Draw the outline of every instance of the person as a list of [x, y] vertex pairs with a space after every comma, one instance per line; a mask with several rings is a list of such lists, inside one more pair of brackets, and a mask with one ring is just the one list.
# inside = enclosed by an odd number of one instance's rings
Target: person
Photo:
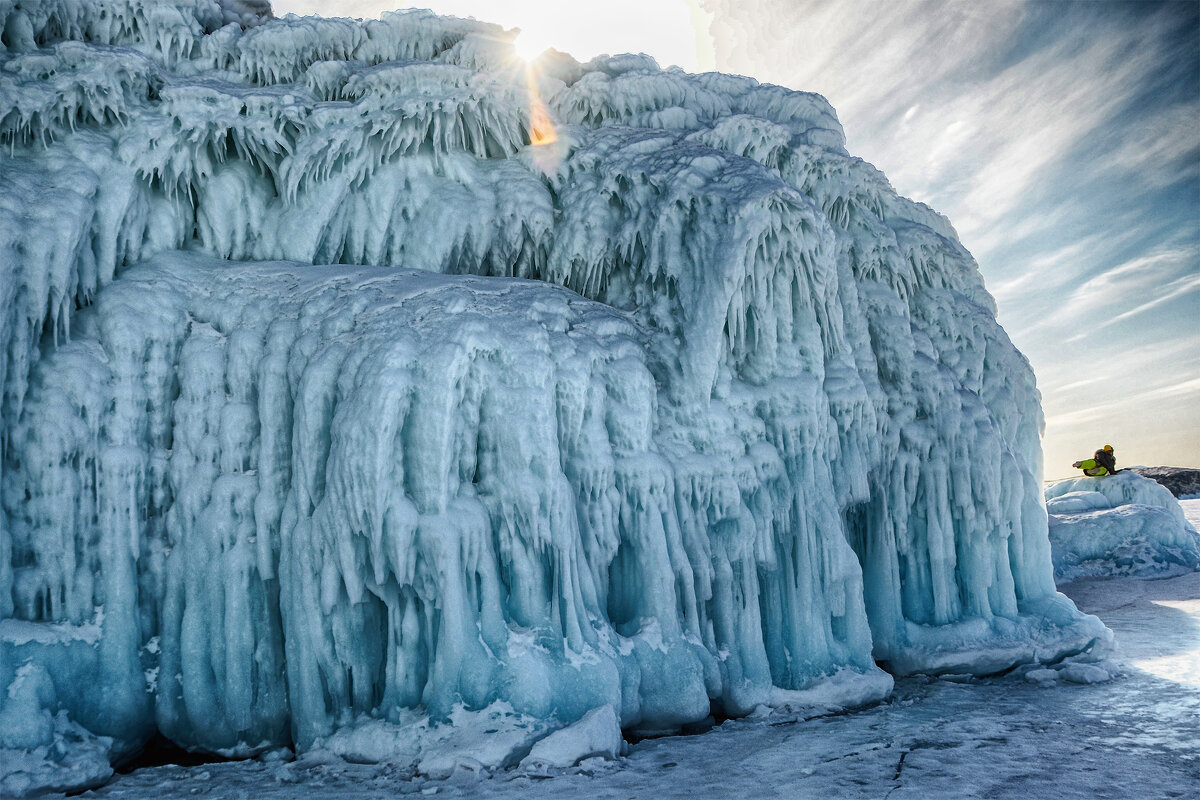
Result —
[[1093, 458], [1075, 462], [1072, 466], [1083, 470], [1085, 476], [1098, 477], [1120, 472], [1116, 467], [1113, 446], [1105, 444], [1103, 448], [1095, 451]]

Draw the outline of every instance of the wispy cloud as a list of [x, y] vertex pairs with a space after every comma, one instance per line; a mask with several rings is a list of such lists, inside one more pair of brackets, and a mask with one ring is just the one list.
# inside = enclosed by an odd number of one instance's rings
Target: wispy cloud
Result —
[[1095, 435], [1113, 427], [1108, 421], [1114, 419], [1144, 419], [1146, 409], [1169, 404], [1173, 401], [1182, 401], [1194, 408], [1196, 403], [1200, 403], [1200, 378], [1180, 383], [1176, 383], [1149, 391], [1118, 397], [1109, 401], [1086, 405], [1048, 416], [1046, 420], [1047, 429], [1053, 429], [1061, 435], [1076, 433], [1089, 435], [1088, 427], [1096, 428], [1090, 435]]
[[1039, 292], [1049, 288], [1059, 288], [1076, 284], [1079, 278], [1075, 271], [1088, 255], [1096, 251], [1098, 247], [1107, 244], [1111, 246], [1110, 238], [1097, 233], [1086, 237], [1058, 245], [1055, 249], [1036, 253], [1008, 272], [1004, 278], [987, 282], [989, 290], [1002, 307], [1010, 301], [1023, 300], [1030, 291]]
[[[1184, 276], [1166, 285], [1159, 296], [1134, 308], [1117, 315], [1107, 324], [1113, 324], [1147, 312], [1168, 303], [1192, 294], [1198, 295], [1196, 304], [1191, 307], [1195, 309], [1200, 309], [1200, 274], [1193, 274]], [[1200, 318], [1195, 321], [1200, 322]]]
[[1100, 329], [1185, 295], [1200, 286], [1200, 274], [1193, 271], [1200, 260], [1200, 247], [1158, 249], [1119, 264], [1082, 281], [1072, 289], [1064, 293], [1056, 311], [1030, 326], [1027, 331], [1076, 330], [1080, 336], [1091, 335]]

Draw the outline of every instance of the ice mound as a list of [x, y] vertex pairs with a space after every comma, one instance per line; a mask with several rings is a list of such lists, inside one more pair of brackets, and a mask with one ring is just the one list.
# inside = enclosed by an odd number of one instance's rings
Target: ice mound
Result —
[[[999, 326], [975, 264], [944, 217], [896, 195], [878, 170], [846, 153], [838, 119], [824, 98], [731, 76], [662, 71], [647, 57], [551, 58], [532, 72], [514, 61], [509, 31], [412, 10], [374, 21], [268, 18], [258, 3], [0, 0], [0, 539], [0, 711], [42, 727], [37, 738], [8, 744], [26, 755], [48, 745], [46, 721], [79, 728], [117, 759], [136, 752], [156, 729], [184, 747], [233, 755], [320, 744], [365, 759], [362, 730], [418, 724], [454, 730], [456, 715], [504, 707], [512, 726], [497, 765], [520, 763], [539, 737], [590, 720], [542, 748], [550, 765], [610, 739], [603, 708], [625, 729], [656, 733], [774, 703], [849, 705], [883, 697], [895, 672], [984, 673], [1104, 647], [1111, 634], [1055, 591], [1040, 483], [1040, 404], [1030, 367]], [[54, 692], [20, 690], [24, 668], [42, 670]]]
[[532, 768], [566, 769], [589, 758], [614, 759], [622, 753], [624, 745], [617, 715], [612, 706], [602, 706], [588, 712], [578, 721], [563, 729], [558, 730], [534, 744], [529, 754], [521, 763], [521, 767]]
[[1018, 674], [1022, 674], [1026, 681], [1042, 687], [1053, 687], [1061, 683], [1087, 685], [1107, 682], [1123, 673], [1124, 669], [1120, 663], [1106, 659], [1095, 660], [1086, 656], [1082, 659], [1070, 657], [1051, 665], [1033, 664], [1017, 668]]
[[1200, 535], [1187, 520], [1178, 501], [1167, 488], [1130, 470], [1123, 470], [1116, 474], [1101, 478], [1080, 478], [1055, 482], [1047, 486], [1045, 492], [1056, 581], [1065, 582], [1082, 577], [1121, 575], [1136, 577], [1163, 577], [1200, 569]]

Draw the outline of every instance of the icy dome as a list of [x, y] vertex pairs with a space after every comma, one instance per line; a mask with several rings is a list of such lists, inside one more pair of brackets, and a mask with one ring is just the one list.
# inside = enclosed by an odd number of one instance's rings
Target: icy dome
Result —
[[584, 717], [651, 732], [809, 697], [850, 704], [884, 696], [894, 674], [941, 670], [989, 672], [1105, 646], [1111, 633], [1055, 592], [1041, 487], [1039, 398], [1029, 366], [998, 325], [975, 263], [939, 214], [896, 195], [879, 171], [847, 154], [835, 113], [823, 98], [728, 75], [661, 70], [646, 56], [605, 57], [583, 65], [557, 54], [531, 71], [514, 62], [510, 32], [484, 24], [407, 11], [371, 21], [263, 16], [255, 3], [0, 0], [0, 431], [0, 688], [0, 719], [0, 745], [56, 759], [87, 744], [120, 759], [158, 731], [185, 747], [238, 755], [282, 745], [310, 748], [368, 725], [451, 724], [464, 713], [504, 707], [527, 744]]
[[1046, 487], [1049, 529], [1056, 578], [1060, 583], [1083, 577], [1123, 575], [1138, 577], [1163, 577], [1200, 569], [1200, 535], [1188, 521], [1179, 502], [1166, 487], [1131, 470], [1122, 470], [1116, 474], [1100, 478], [1078, 478], [1054, 482]]

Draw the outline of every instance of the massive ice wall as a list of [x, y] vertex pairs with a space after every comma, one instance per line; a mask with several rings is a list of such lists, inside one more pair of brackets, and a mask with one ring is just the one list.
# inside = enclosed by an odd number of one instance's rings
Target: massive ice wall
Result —
[[368, 22], [294, 17], [268, 21], [203, 0], [160, 3], [0, 0], [0, 432], [0, 682], [45, 724], [6, 747], [48, 747], [67, 724], [113, 739], [114, 754], [134, 751], [155, 728], [186, 747], [238, 753], [292, 741], [303, 748], [367, 716], [394, 720], [416, 707], [435, 718], [503, 701], [525, 716], [568, 722], [607, 703], [627, 728], [664, 731], [719, 712], [736, 715], [831, 679], [857, 700], [886, 693], [891, 673], [946, 669], [986, 672], [1088, 649], [1109, 633], [1054, 591], [1040, 481], [1040, 405], [1030, 368], [1000, 328], [976, 267], [943, 217], [894, 193], [880, 172], [846, 153], [840, 125], [824, 98], [727, 75], [663, 71], [645, 56], [515, 63], [508, 33], [494, 26], [406, 11]]

